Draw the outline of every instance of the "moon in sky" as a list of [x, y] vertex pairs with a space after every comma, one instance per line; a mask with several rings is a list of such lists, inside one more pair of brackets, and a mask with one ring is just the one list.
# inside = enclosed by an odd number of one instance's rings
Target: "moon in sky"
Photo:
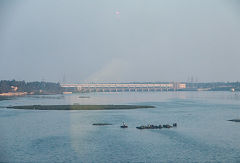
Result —
[[120, 15], [120, 11], [116, 11], [115, 13], [116, 15]]

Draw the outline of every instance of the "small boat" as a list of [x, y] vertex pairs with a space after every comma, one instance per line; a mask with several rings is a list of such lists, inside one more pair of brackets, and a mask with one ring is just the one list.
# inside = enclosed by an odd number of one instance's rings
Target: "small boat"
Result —
[[140, 126], [135, 128], [139, 129], [146, 129], [146, 127], [144, 126]]
[[163, 128], [172, 128], [172, 126], [168, 124], [164, 125], [163, 124]]
[[144, 125], [135, 128], [140, 129], [157, 129], [168, 128], [177, 127], [177, 123], [174, 123], [173, 126], [169, 125], [170, 124], [160, 125], [148, 125], [142, 126]]
[[128, 127], [123, 121], [123, 125], [119, 127], [124, 128], [128, 128]]

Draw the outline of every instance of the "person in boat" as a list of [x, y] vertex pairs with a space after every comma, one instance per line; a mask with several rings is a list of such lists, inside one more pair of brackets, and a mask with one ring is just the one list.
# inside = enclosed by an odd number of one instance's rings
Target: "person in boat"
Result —
[[121, 127], [122, 128], [127, 128], [128, 127], [125, 123], [124, 121], [123, 124]]

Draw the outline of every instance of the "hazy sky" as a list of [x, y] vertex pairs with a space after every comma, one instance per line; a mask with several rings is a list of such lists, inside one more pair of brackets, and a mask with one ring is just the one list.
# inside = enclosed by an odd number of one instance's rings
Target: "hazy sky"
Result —
[[31, 81], [39, 80], [62, 82], [64, 77], [66, 82], [118, 82], [141, 81], [185, 81], [192, 76], [199, 81], [240, 81], [240, 4], [238, 0], [74, 0], [49, 0], [42, 0], [38, 1], [30, 0], [13, 1], [9, 0], [0, 0], [0, 80], [11, 79]]

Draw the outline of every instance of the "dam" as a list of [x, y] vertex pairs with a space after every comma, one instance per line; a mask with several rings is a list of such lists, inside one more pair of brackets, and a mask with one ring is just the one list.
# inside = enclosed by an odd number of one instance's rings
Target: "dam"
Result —
[[184, 83], [158, 83], [154, 84], [150, 83], [151, 84], [146, 84], [124, 83], [100, 83], [96, 84], [91, 83], [89, 84], [61, 84], [61, 86], [65, 91], [76, 92], [86, 93], [89, 92], [139, 92], [162, 91], [176, 91], [183, 90], [186, 88], [186, 84]]

